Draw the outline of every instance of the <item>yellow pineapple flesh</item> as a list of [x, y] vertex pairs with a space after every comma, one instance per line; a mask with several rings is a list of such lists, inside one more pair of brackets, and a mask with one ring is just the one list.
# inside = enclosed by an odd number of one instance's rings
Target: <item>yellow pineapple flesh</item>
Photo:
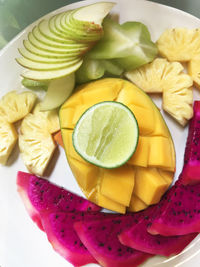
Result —
[[35, 103], [36, 99], [37, 98], [35, 94], [31, 92], [26, 92], [18, 93], [15, 91], [11, 91], [1, 98], [0, 103], [0, 116], [4, 118], [6, 122], [13, 123], [25, 117], [32, 109]]
[[54, 132], [58, 131], [59, 127], [58, 122], [58, 115], [53, 111], [48, 111], [48, 113], [44, 113], [39, 111], [37, 106], [33, 113], [28, 114], [23, 120], [20, 128], [19, 141], [19, 146], [21, 154], [23, 160], [25, 165], [30, 172], [35, 174], [41, 176], [43, 175], [52, 157], [55, 150], [56, 146], [51, 134]]
[[156, 58], [154, 61], [139, 68], [138, 69], [129, 71], [125, 73], [126, 78], [127, 78], [137, 86], [141, 89], [148, 93], [161, 93], [167, 87], [169, 87], [173, 79], [173, 77], [179, 75], [183, 70], [184, 69], [182, 65], [178, 62], [169, 62], [165, 59], [161, 58]]
[[0, 118], [0, 164], [5, 165], [7, 165], [6, 164], [11, 153], [17, 141], [17, 133], [13, 125], [7, 122], [2, 118]]
[[200, 57], [198, 57], [193, 59], [189, 62], [188, 63], [188, 73], [192, 78], [194, 82], [194, 83], [199, 90], [200, 88]]
[[200, 53], [200, 29], [175, 28], [171, 29], [168, 29], [164, 31], [160, 37], [157, 42], [157, 45], [160, 55], [167, 58], [170, 61], [179, 61], [184, 62], [189, 61], [193, 58]]

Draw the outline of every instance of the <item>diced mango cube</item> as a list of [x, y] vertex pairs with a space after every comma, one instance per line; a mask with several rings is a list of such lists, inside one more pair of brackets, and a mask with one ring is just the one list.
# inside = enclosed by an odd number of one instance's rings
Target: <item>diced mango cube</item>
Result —
[[134, 194], [137, 196], [144, 202], [148, 205], [154, 204], [158, 203], [161, 197], [167, 189], [168, 188], [168, 184], [165, 180], [160, 174], [157, 170], [156, 168], [146, 168], [138, 167], [136, 171], [135, 180]]
[[154, 130], [155, 126], [154, 112], [153, 108], [152, 110], [137, 106], [138, 105], [129, 104], [128, 107], [134, 114], [137, 120], [139, 128], [139, 131], [140, 135], [147, 135], [151, 134]]
[[165, 137], [170, 138], [170, 134], [168, 128], [165, 123], [161, 114], [159, 110], [156, 106], [154, 106], [155, 116], [154, 115], [155, 123], [155, 127], [153, 133], [150, 135], [155, 136], [161, 136]]
[[73, 129], [74, 127], [73, 120], [75, 109], [72, 107], [68, 107], [70, 108], [64, 108], [60, 109], [59, 115], [60, 121], [61, 126], [62, 124], [62, 128], [68, 128]]
[[173, 159], [173, 153], [171, 147], [170, 139], [162, 136], [153, 136], [155, 137], [150, 137], [149, 143], [150, 147], [149, 154], [148, 165], [153, 167], [157, 167], [165, 169], [174, 171], [175, 169], [175, 162]]
[[88, 104], [90, 105], [83, 104], [85, 105], [80, 105], [75, 108], [75, 110], [73, 120], [73, 125], [75, 126], [78, 121], [85, 111], [93, 105]]
[[140, 198], [133, 194], [131, 198], [130, 204], [128, 210], [128, 211], [132, 212], [136, 212], [146, 209], [148, 207]]
[[127, 165], [122, 165], [124, 166], [114, 169], [104, 169], [102, 173], [101, 187], [100, 190], [101, 194], [109, 198], [110, 199], [119, 203], [126, 206], [129, 206], [130, 201], [132, 194], [134, 186], [134, 178], [135, 174], [134, 170], [131, 166]]
[[174, 172], [167, 171], [160, 169], [158, 169], [158, 170], [161, 175], [165, 180], [168, 184], [168, 186], [170, 186], [173, 180], [174, 174]]
[[96, 186], [98, 178], [98, 175], [99, 169], [95, 166], [89, 163], [83, 163], [73, 158], [69, 158], [68, 160], [72, 171], [80, 187], [84, 189], [82, 190], [90, 190]]
[[146, 167], [148, 166], [149, 152], [149, 137], [141, 136], [139, 136], [138, 144], [135, 152], [128, 162], [128, 164], [144, 167]]
[[65, 149], [65, 150], [67, 157], [67, 158], [71, 157], [83, 163], [87, 163], [76, 151], [74, 148], [72, 141], [72, 135], [73, 131], [71, 130], [66, 129], [62, 129], [62, 137]]
[[114, 85], [112, 79], [106, 81], [103, 81], [101, 84], [101, 81], [95, 82], [87, 87], [87, 91], [83, 91], [81, 96], [84, 104], [90, 104], [91, 106], [97, 103], [104, 101], [112, 101], [116, 99], [122, 87], [123, 83], [123, 81], [119, 79], [118, 82], [117, 81]]
[[[148, 110], [150, 106], [150, 110], [152, 105], [153, 104], [149, 97], [141, 90], [138, 88], [133, 84], [126, 81], [124, 81], [124, 86], [122, 90], [120, 92], [118, 96], [116, 101], [120, 102], [128, 106], [131, 104], [136, 105], [140, 107], [144, 108]], [[136, 88], [136, 90], [133, 89]]]
[[98, 202], [96, 204], [104, 208], [114, 211], [124, 214], [126, 211], [126, 207], [117, 202], [114, 201], [101, 194], [99, 191], [97, 194]]

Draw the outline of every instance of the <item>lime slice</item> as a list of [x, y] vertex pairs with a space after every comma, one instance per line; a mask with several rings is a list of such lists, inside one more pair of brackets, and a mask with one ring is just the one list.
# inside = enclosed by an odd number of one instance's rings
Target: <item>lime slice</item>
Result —
[[87, 161], [100, 167], [107, 168], [116, 168], [126, 163], [133, 154], [137, 146], [139, 133], [137, 121], [134, 115], [130, 109], [121, 103], [112, 101], [105, 101], [97, 104], [88, 109], [81, 117], [74, 128], [73, 137], [73, 145], [78, 154]]

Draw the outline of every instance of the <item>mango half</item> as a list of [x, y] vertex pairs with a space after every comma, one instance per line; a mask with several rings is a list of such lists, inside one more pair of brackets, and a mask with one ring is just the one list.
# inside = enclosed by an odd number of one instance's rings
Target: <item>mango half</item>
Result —
[[[79, 185], [86, 197], [93, 202], [105, 208], [121, 213], [125, 213], [127, 209], [130, 211], [138, 211], [144, 209], [149, 205], [157, 203], [170, 185], [173, 179], [175, 168], [175, 152], [173, 142], [169, 131], [160, 112], [148, 95], [131, 83], [125, 80], [116, 78], [106, 78], [85, 84], [77, 88], [76, 92], [63, 104], [60, 110], [60, 121], [62, 137], [68, 162]], [[73, 146], [72, 139], [72, 133], [77, 121], [86, 109], [101, 101], [118, 101], [128, 106], [135, 115], [139, 126], [139, 142], [136, 151], [128, 162], [119, 168], [109, 170], [98, 167], [87, 162], [77, 154]]]

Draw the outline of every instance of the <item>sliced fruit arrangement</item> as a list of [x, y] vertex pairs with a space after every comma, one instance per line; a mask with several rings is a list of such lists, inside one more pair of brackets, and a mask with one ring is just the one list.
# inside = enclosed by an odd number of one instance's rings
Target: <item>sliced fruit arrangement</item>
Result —
[[34, 105], [36, 100], [36, 95], [30, 92], [17, 93], [16, 91], [12, 91], [3, 96], [1, 100], [0, 101], [0, 163], [4, 165], [6, 165], [7, 162], [9, 157], [10, 156], [17, 141], [18, 135], [14, 125], [12, 124], [22, 119], [23, 118], [30, 112]]
[[[35, 223], [36, 222], [40, 229], [45, 231], [49, 240], [56, 251], [71, 263], [76, 266], [81, 266], [90, 263], [95, 263], [99, 262], [102, 266], [108, 266], [115, 261], [120, 266], [136, 266], [144, 261], [152, 255], [128, 248], [119, 243], [117, 236], [118, 232], [121, 232], [123, 228], [136, 223], [139, 218], [144, 216], [144, 214], [128, 214], [123, 217], [119, 214], [99, 212], [100, 208], [88, 201], [70, 192], [51, 183], [46, 180], [30, 174], [22, 172], [18, 172], [17, 183], [18, 191], [29, 214]], [[89, 222], [93, 221], [98, 223], [104, 221], [96, 235], [101, 235], [101, 240], [106, 243], [97, 243], [98, 255], [93, 255], [90, 250], [86, 248], [79, 238], [78, 233], [80, 232], [74, 230], [73, 224], [79, 222]], [[109, 236], [109, 243], [104, 239], [107, 233]]]
[[28, 36], [28, 40], [24, 41], [24, 48], [19, 50], [22, 56], [21, 58], [17, 58], [17, 62], [24, 67], [28, 69], [21, 74], [25, 78], [38, 81], [50, 80], [63, 77], [76, 71], [81, 65], [83, 61], [82, 58], [85, 53], [102, 37], [103, 33], [102, 22], [104, 18], [110, 11], [114, 5], [114, 3], [108, 2], [102, 2], [83, 7], [56, 15], [47, 20], [43, 20], [36, 26], [33, 29]]
[[163, 109], [173, 117], [177, 122], [183, 126], [185, 126], [189, 119], [191, 119], [193, 115], [192, 102], [193, 104], [193, 93], [191, 87], [193, 83], [192, 78], [187, 74], [183, 73], [184, 67], [178, 62], [169, 62], [165, 59], [161, 58], [156, 58], [153, 62], [141, 67], [138, 69], [126, 72], [124, 77], [126, 77], [140, 88], [149, 93], [162, 93], [163, 99]]
[[39, 175], [43, 175], [54, 152], [56, 147], [55, 143], [52, 136], [53, 133], [57, 132], [60, 128], [57, 110], [42, 112], [40, 110], [40, 104], [38, 104], [33, 111], [33, 113], [29, 113], [23, 120], [20, 128], [19, 139], [19, 147], [21, 155], [25, 165], [30, 172]]
[[199, 89], [200, 89], [200, 70], [199, 72], [200, 60], [198, 55], [197, 57], [196, 57], [188, 62], [188, 73], [192, 78], [196, 87]]
[[[140, 212], [122, 215], [111, 213], [107, 213], [101, 212], [99, 207], [80, 197], [37, 176], [22, 172], [18, 172], [17, 181], [17, 185], [18, 191], [29, 214], [33, 221], [37, 223], [38, 227], [45, 232], [49, 241], [57, 252], [72, 264], [76, 266], [82, 266], [89, 263], [98, 263], [104, 267], [112, 267], [114, 264], [120, 267], [138, 266], [146, 260], [154, 255], [171, 256], [179, 254], [198, 234], [199, 230], [199, 213], [192, 210], [200, 210], [200, 205], [196, 193], [199, 190], [196, 185], [182, 185], [182, 176], [176, 183], [163, 197], [159, 203]], [[183, 194], [186, 194], [189, 200], [186, 208], [189, 216], [182, 212], [182, 207], [176, 203], [183, 203]], [[187, 219], [181, 220], [184, 215]], [[162, 225], [159, 232], [159, 224]]]
[[[129, 82], [121, 79], [111, 78], [107, 78], [80, 86], [75, 94], [70, 97], [62, 106], [60, 110], [60, 122], [63, 141], [68, 161], [74, 175], [77, 181], [87, 198], [100, 206], [122, 213], [124, 213], [127, 207], [131, 210], [139, 210], [145, 208], [149, 205], [157, 203], [172, 182], [175, 169], [175, 155], [173, 143], [168, 129], [159, 111], [150, 98], [142, 91]], [[136, 151], [126, 164], [118, 168], [111, 170], [100, 168], [84, 160], [75, 150], [72, 141], [72, 133], [75, 126], [82, 114], [90, 107], [102, 101], [117, 101], [127, 106], [134, 114], [137, 120], [139, 129], [139, 139]], [[133, 203], [132, 198], [139, 198]], [[127, 193], [125, 194], [118, 193], [122, 191]]]

